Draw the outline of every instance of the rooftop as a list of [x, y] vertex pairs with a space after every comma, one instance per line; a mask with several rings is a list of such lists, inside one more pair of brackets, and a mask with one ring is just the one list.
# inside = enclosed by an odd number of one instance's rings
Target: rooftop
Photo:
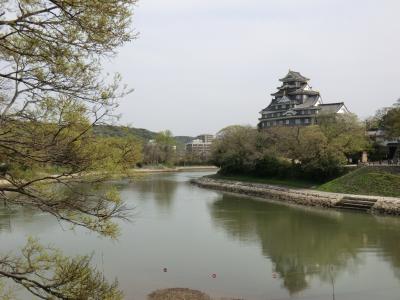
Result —
[[280, 79], [279, 80], [279, 81], [286, 82], [291, 82], [295, 81], [306, 82], [311, 80], [303, 76], [298, 72], [292, 71], [290, 69], [288, 73], [284, 78]]
[[324, 113], [337, 113], [343, 106], [347, 112], [348, 110], [345, 105], [344, 102], [336, 102], [338, 103], [334, 103], [320, 104], [319, 107], [321, 108], [321, 112]]

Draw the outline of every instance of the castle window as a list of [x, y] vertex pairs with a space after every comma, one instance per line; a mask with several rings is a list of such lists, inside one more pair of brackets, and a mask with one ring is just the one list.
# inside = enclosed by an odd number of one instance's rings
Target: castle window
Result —
[[305, 124], [309, 124], [310, 123], [310, 119], [308, 118], [305, 119]]
[[290, 121], [288, 119], [285, 121], [286, 125], [289, 125]]
[[299, 119], [295, 119], [295, 124], [297, 125], [301, 124], [301, 120]]

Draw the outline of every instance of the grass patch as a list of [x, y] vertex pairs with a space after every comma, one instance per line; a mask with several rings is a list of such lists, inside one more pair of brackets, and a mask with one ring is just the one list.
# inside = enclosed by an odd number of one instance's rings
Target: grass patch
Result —
[[343, 176], [326, 183], [318, 187], [317, 189], [322, 191], [355, 194], [382, 196], [387, 196], [400, 197], [400, 168], [392, 167], [394, 168], [386, 167], [364, 167], [358, 169]]
[[311, 188], [317, 186], [318, 184], [314, 182], [302, 180], [294, 179], [283, 179], [269, 178], [252, 176], [238, 175], [228, 175], [230, 176], [225, 175], [213, 174], [206, 177], [217, 179], [221, 179], [239, 181], [245, 182], [258, 183], [276, 185], [288, 187], [301, 188]]

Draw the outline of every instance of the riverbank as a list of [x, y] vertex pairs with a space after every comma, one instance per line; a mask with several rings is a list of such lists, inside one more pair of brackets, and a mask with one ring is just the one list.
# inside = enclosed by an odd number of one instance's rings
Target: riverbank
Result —
[[254, 183], [206, 177], [201, 178], [190, 181], [200, 187], [253, 196], [269, 200], [306, 206], [311, 206], [338, 209], [345, 200], [356, 201], [359, 203], [368, 203], [370, 206], [365, 211], [382, 214], [400, 215], [400, 198], [394, 197], [388, 197], [334, 193], [302, 188], [292, 188], [274, 185], [259, 183]]
[[[129, 178], [134, 177], [141, 174], [146, 174], [169, 173], [177, 172], [200, 171], [216, 171], [219, 169], [214, 166], [186, 166], [188, 167], [164, 168], [140, 168], [130, 169], [122, 173], [107, 175], [113, 179], [124, 178], [128, 177]], [[97, 173], [91, 172], [93, 173], [66, 176], [61, 179], [66, 180], [72, 180], [86, 177], [91, 176], [98, 176], [103, 174]], [[6, 180], [0, 180], [0, 187], [10, 186], [11, 184]], [[43, 176], [51, 176], [56, 177], [59, 175], [53, 175], [43, 174]], [[45, 181], [51, 181], [51, 178], [50, 178]]]
[[317, 187], [320, 183], [305, 180], [293, 179], [283, 179], [275, 178], [261, 177], [245, 175], [230, 175], [226, 176], [216, 173], [217, 174], [206, 176], [214, 179], [219, 179], [243, 182], [256, 183], [267, 184], [275, 186], [279, 186], [293, 188], [313, 188]]
[[182, 167], [176, 167], [170, 168], [166, 167], [162, 168], [139, 168], [131, 170], [134, 172], [143, 173], [156, 173], [173, 172], [177, 172], [198, 171], [205, 171], [209, 170], [216, 171], [220, 168], [213, 166], [184, 166]]

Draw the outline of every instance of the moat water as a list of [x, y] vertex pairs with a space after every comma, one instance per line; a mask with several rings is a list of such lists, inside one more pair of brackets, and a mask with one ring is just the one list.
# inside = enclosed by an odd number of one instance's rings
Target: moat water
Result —
[[[25, 244], [27, 236], [38, 237], [42, 243], [51, 245], [61, 249], [67, 254], [93, 254], [93, 263], [111, 279], [117, 277], [127, 299], [144, 299], [153, 290], [172, 287], [184, 287], [201, 290], [216, 298], [221, 297], [274, 300], [282, 299], [391, 300], [400, 299], [400, 218], [374, 216], [360, 213], [289, 206], [200, 188], [190, 184], [188, 180], [208, 173], [202, 172], [151, 175], [134, 182], [124, 181], [116, 183], [126, 203], [134, 208], [132, 222], [121, 222], [121, 235], [116, 242], [81, 229], [70, 231], [67, 226], [62, 226], [51, 216], [25, 209], [10, 212], [4, 208], [0, 208], [0, 253], [11, 251], [15, 252]], [[21, 299], [32, 299], [31, 295]]]

